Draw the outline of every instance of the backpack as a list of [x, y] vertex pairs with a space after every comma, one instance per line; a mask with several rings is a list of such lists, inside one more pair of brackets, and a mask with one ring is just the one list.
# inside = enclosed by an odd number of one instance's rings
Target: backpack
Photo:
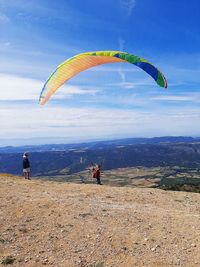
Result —
[[93, 177], [92, 175], [93, 178], [97, 178], [97, 171], [95, 169], [93, 172]]

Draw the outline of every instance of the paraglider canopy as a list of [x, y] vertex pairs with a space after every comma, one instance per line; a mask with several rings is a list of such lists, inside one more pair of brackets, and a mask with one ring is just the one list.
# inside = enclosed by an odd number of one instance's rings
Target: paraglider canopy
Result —
[[115, 51], [98, 51], [94, 52], [88, 52], [80, 54], [68, 59], [57, 67], [56, 69], [50, 76], [44, 85], [40, 95], [39, 102], [43, 106], [49, 99], [57, 90], [60, 86], [80, 72], [95, 66], [108, 63], [125, 62], [133, 64], [144, 70], [147, 73], [155, 80], [158, 85], [162, 87], [167, 88], [167, 81], [162, 73], [153, 65], [146, 60], [137, 56], [125, 52]]

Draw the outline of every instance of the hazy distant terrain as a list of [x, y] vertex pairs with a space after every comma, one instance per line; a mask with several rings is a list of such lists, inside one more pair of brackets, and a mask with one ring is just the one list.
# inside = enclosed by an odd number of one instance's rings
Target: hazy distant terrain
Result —
[[200, 137], [192, 138], [194, 137], [187, 137], [179, 136], [175, 137], [169, 136], [164, 137], [142, 138], [129, 138], [113, 140], [98, 141], [88, 142], [83, 142], [67, 144], [63, 143], [59, 144], [45, 144], [45, 140], [43, 140], [44, 145], [35, 145], [13, 146], [3, 146], [0, 138], [0, 153], [23, 153], [24, 151], [35, 152], [57, 151], [64, 151], [72, 149], [88, 148], [93, 149], [101, 147], [102, 148], [106, 148], [114, 146], [123, 145], [144, 144], [149, 144], [170, 143], [196, 143], [200, 142]]
[[158, 167], [177, 166], [187, 168], [200, 168], [200, 142], [195, 140], [191, 142], [184, 140], [187, 138], [172, 138], [172, 142], [170, 142], [170, 138], [154, 139], [143, 139], [139, 141], [134, 139], [128, 139], [94, 143], [69, 145], [47, 145], [40, 147], [34, 147], [0, 148], [0, 172], [5, 172], [15, 174], [21, 174], [22, 168], [22, 154], [25, 150], [30, 152], [31, 169], [32, 175], [36, 176], [43, 175], [61, 175], [72, 174], [84, 170], [92, 164], [97, 163], [102, 165], [104, 170], [109, 170], [118, 168], [135, 167], [141, 166], [146, 167]]
[[18, 174], [22, 174], [22, 154], [25, 150], [30, 152], [31, 170], [32, 175], [36, 178], [61, 181], [80, 182], [80, 176], [84, 177], [86, 183], [92, 183], [91, 176], [88, 169], [91, 165], [97, 163], [102, 165], [104, 184], [120, 186], [144, 186], [151, 187], [160, 186], [164, 188], [164, 186], [173, 186], [177, 184], [184, 184], [199, 185], [200, 177], [200, 143], [198, 138], [182, 137], [164, 137], [148, 139], [141, 138], [133, 139], [127, 139], [87, 143], [62, 145], [50, 145], [22, 147], [8, 147], [0, 148], [0, 172], [5, 173]]

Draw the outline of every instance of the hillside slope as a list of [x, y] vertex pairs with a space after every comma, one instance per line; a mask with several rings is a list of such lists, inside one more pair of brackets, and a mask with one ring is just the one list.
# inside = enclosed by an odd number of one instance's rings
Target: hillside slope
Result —
[[43, 181], [27, 181], [20, 177], [11, 176], [2, 174], [0, 178], [1, 182], [0, 193], [0, 261], [5, 263], [9, 255], [13, 261], [11, 266], [42, 267], [40, 266], [73, 267], [78, 266], [82, 267], [141, 266], [200, 266], [200, 194], [181, 192], [169, 192], [156, 189], [132, 188], [125, 188], [91, 185], [83, 185]]
[[[200, 165], [200, 142], [196, 143], [178, 143], [138, 144], [99, 146], [92, 148], [82, 147], [75, 149], [69, 149], [58, 151], [37, 151], [30, 153], [31, 170], [32, 176], [45, 176], [66, 175], [70, 175], [84, 170], [96, 163], [102, 165], [104, 170], [112, 170], [110, 169], [137, 167], [141, 166], [146, 168], [175, 167], [185, 168], [189, 170], [193, 168], [199, 175]], [[22, 153], [13, 153], [4, 151], [4, 153], [0, 153], [0, 158], [1, 162], [0, 167], [0, 172], [17, 175], [21, 174], [22, 162]]]

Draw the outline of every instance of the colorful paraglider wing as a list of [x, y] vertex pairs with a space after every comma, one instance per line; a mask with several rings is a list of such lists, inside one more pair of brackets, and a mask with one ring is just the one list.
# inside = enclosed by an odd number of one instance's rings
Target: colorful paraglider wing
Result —
[[141, 58], [134, 55], [123, 52], [117, 51], [99, 51], [95, 52], [90, 52], [79, 54], [67, 60], [57, 67], [57, 68], [48, 79], [45, 84], [40, 95], [39, 103], [43, 105], [46, 103], [51, 96], [60, 86], [80, 72], [95, 66], [108, 63], [123, 62], [128, 62], [137, 66], [142, 69], [147, 73], [162, 87], [167, 87], [167, 82], [163, 74], [154, 66], [146, 60]]

